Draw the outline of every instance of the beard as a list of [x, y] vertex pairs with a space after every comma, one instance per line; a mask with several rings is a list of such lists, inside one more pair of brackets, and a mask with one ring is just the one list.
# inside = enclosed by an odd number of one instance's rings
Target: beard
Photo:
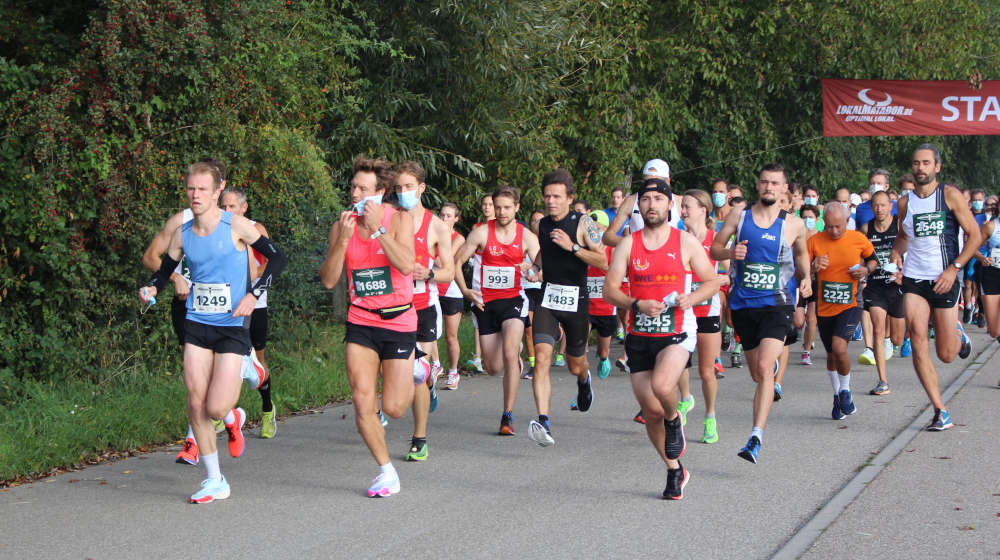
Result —
[[665, 215], [657, 213], [654, 218], [647, 214], [643, 216], [644, 225], [646, 226], [657, 227], [665, 223], [669, 218]]
[[916, 185], [925, 185], [929, 184], [935, 180], [935, 176], [928, 174], [926, 175], [918, 175], [914, 177]]
[[774, 205], [777, 201], [777, 199], [772, 199], [768, 200], [768, 199], [761, 198], [760, 201], [765, 207], [769, 207]]

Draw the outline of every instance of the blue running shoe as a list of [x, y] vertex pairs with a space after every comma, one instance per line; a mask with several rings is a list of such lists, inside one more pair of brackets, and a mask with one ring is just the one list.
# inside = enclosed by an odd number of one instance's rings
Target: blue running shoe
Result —
[[851, 415], [855, 414], [857, 410], [852, 398], [851, 390], [846, 389], [839, 392], [839, 403], [841, 412], [845, 415]]
[[437, 409], [439, 401], [437, 388], [436, 390], [436, 384], [430, 387], [430, 399], [429, 412], [432, 413]]
[[931, 431], [943, 431], [952, 428], [954, 425], [947, 410], [936, 410], [931, 424], [927, 426], [926, 430]]
[[854, 335], [852, 339], [854, 341], [859, 341], [863, 339], [862, 325], [859, 323], [856, 328]]
[[774, 385], [774, 401], [780, 401], [782, 397], [782, 389], [780, 383], [775, 382]]
[[842, 410], [840, 404], [840, 398], [839, 394], [835, 394], [833, 398], [833, 402], [831, 414], [832, 419], [836, 420], [840, 420], [846, 417]]
[[381, 409], [379, 409], [377, 414], [380, 421], [383, 427], [387, 426], [388, 424], [388, 419], [385, 415]]
[[912, 349], [911, 342], [909, 338], [905, 338], [899, 352], [899, 357], [912, 357]]
[[598, 374], [599, 379], [605, 379], [609, 377], [611, 370], [611, 364], [609, 358], [604, 358], [599, 361]]
[[213, 478], [206, 478], [201, 484], [201, 489], [190, 497], [190, 503], [201, 504], [209, 503], [216, 500], [227, 499], [230, 495], [230, 487], [224, 476], [217, 479]]
[[757, 436], [751, 436], [748, 441], [745, 447], [739, 451], [738, 456], [752, 463], [756, 464], [761, 445], [761, 443]]
[[564, 355], [557, 353], [553, 362], [552, 365], [558, 367], [565, 367], [566, 363]]
[[960, 358], [965, 359], [970, 355], [971, 351], [971, 340], [967, 335], [961, 322], [957, 322], [958, 329], [961, 339], [961, 345], [960, 350], [958, 354]]

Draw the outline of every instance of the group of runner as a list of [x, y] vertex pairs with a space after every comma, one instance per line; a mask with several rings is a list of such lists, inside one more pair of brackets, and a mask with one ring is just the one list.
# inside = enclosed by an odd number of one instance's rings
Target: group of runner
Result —
[[[884, 362], [908, 330], [916, 372], [935, 411], [929, 430], [948, 430], [953, 424], [941, 398], [926, 326], [935, 325], [937, 357], [947, 363], [972, 351], [957, 310], [963, 268], [975, 257], [981, 264], [981, 302], [992, 337], [1000, 333], [1000, 274], [994, 270], [1000, 261], [1000, 231], [991, 220], [981, 226], [987, 240], [981, 253], [980, 228], [960, 190], [937, 182], [941, 154], [927, 143], [913, 152], [913, 190], [893, 207], [886, 190], [872, 187], [871, 218], [852, 230], [850, 209], [837, 199], [819, 208], [816, 191], [807, 189], [797, 216], [786, 171], [778, 163], [763, 166], [756, 182], [757, 201], [748, 206], [739, 188], [716, 180], [711, 189], [673, 193], [667, 162], [650, 160], [634, 193], [615, 188], [612, 208], [588, 213], [575, 210], [573, 175], [560, 168], [544, 175], [540, 185], [545, 211], [532, 213], [529, 224], [518, 221], [520, 190], [503, 184], [482, 201], [485, 218], [464, 237], [453, 230], [460, 213], [454, 204], [443, 205], [440, 218], [421, 204], [427, 178], [419, 164], [360, 157], [352, 162], [351, 207], [333, 224], [320, 274], [324, 287], [333, 288], [345, 273], [350, 299], [345, 335], [347, 371], [358, 430], [380, 469], [366, 492], [371, 498], [399, 492], [400, 478], [390, 459], [385, 437], [386, 423], [413, 408], [414, 428], [407, 461], [427, 460], [428, 415], [437, 407], [437, 377], [445, 371], [437, 354], [437, 339], [448, 337], [447, 389], [458, 389], [458, 327], [465, 304], [471, 305], [477, 329], [477, 356], [488, 374], [503, 375], [499, 435], [515, 436], [514, 408], [521, 377], [530, 377], [537, 415], [528, 424], [528, 437], [543, 447], [556, 443], [551, 418], [551, 366], [561, 354], [578, 387], [570, 409], [585, 413], [596, 403], [587, 352], [591, 329], [597, 330], [598, 377], [611, 374], [611, 340], [627, 330], [620, 367], [628, 372], [648, 437], [668, 469], [664, 499], [680, 499], [691, 476], [679, 461], [687, 449], [684, 427], [694, 402], [687, 372], [696, 351], [705, 409], [702, 442], [713, 443], [720, 439], [714, 411], [724, 345], [746, 361], [755, 384], [750, 435], [738, 456], [757, 463], [771, 404], [782, 396], [780, 383], [800, 329], [806, 325], [804, 345], [811, 343], [809, 324], [814, 322], [826, 352], [833, 393], [833, 420], [857, 412], [850, 388], [851, 364], [846, 350], [864, 316], [870, 326], [870, 340], [892, 342], [872, 345], [880, 379], [872, 394], [889, 393]], [[223, 421], [233, 457], [243, 453], [242, 409], [233, 408], [239, 395], [239, 369], [253, 387], [269, 384], [269, 371], [251, 356], [262, 355], [263, 345], [249, 340], [257, 318], [253, 310], [286, 262], [260, 226], [243, 218], [245, 196], [230, 208], [222, 191], [224, 175], [218, 164], [200, 162], [187, 169], [189, 209], [170, 219], [143, 258], [155, 274], [139, 298], [148, 302], [170, 281], [186, 295], [182, 338], [192, 440], [178, 459], [204, 462], [209, 475], [191, 501], [201, 503], [229, 496], [229, 487], [220, 471], [210, 417]], [[461, 269], [469, 261], [473, 269], [469, 285]], [[174, 274], [183, 256], [188, 274]]]

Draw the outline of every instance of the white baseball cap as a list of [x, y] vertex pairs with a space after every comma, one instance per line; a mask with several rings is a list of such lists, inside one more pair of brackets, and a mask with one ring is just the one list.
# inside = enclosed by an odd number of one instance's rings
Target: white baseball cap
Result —
[[670, 173], [669, 166], [663, 159], [654, 159], [646, 162], [642, 170], [642, 175], [668, 179], [670, 178]]
[[855, 206], [857, 206], [861, 204], [862, 203], [862, 199], [860, 195], [856, 193], [852, 193], [850, 196], [850, 203]]

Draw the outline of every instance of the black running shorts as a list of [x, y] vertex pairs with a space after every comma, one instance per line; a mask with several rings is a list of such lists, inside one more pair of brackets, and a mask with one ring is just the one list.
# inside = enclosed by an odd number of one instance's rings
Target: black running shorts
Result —
[[[686, 367], [690, 367], [690, 348], [694, 346], [688, 340], [687, 332], [665, 337], [657, 337], [639, 336], [629, 333], [625, 339], [626, 368], [630, 374], [653, 370], [657, 357], [662, 350], [672, 345], [681, 344], [688, 352], [688, 363]], [[686, 341], [690, 344], [683, 345]]]
[[399, 359], [408, 359], [415, 349], [416, 343], [416, 331], [408, 332], [401, 332], [380, 328], [353, 324], [348, 321], [346, 328], [344, 342], [357, 344], [374, 350], [378, 355], [380, 360]]
[[184, 328], [185, 343], [211, 350], [217, 354], [231, 353], [244, 356], [249, 354], [251, 345], [248, 329], [240, 326], [217, 326], [204, 324], [190, 320], [186, 320]]
[[251, 342], [254, 349], [259, 351], [265, 349], [268, 337], [268, 311], [266, 307], [254, 309], [251, 316], [250, 331]]
[[864, 310], [869, 311], [873, 307], [877, 307], [887, 311], [890, 316], [894, 318], [904, 318], [903, 303], [903, 295], [900, 286], [896, 284], [885, 284], [884, 282], [876, 281], [867, 285], [864, 290], [862, 296]]
[[463, 313], [464, 307], [464, 298], [440, 296], [439, 301], [442, 313], [445, 316], [450, 316]]
[[720, 316], [710, 316], [706, 317], [696, 317], [697, 327], [697, 334], [712, 334], [721, 332], [721, 325]]
[[502, 331], [502, 325], [505, 321], [514, 319], [519, 320], [527, 327], [529, 323], [528, 316], [528, 303], [526, 297], [515, 297], [489, 301], [485, 305], [485, 309], [481, 310], [474, 305], [472, 310], [477, 319], [480, 336], [498, 333]]
[[934, 280], [919, 280], [903, 276], [902, 285], [902, 294], [911, 293], [920, 296], [928, 302], [931, 308], [951, 308], [957, 305], [962, 284], [957, 277], [950, 291], [944, 294], [937, 294], [933, 292]]
[[618, 327], [617, 315], [603, 316], [598, 316], [590, 315], [589, 318], [590, 324], [597, 332], [599, 337], [607, 338], [615, 335]]
[[589, 330], [589, 315], [586, 310], [588, 302], [582, 301], [583, 311], [556, 311], [541, 306], [535, 311], [533, 319], [533, 341], [534, 345], [545, 344], [555, 346], [560, 336], [559, 329], [561, 325], [567, 338], [566, 355], [577, 357], [585, 355]]
[[529, 303], [529, 309], [532, 313], [536, 311], [540, 305], [542, 299], [543, 293], [541, 287], [536, 289], [525, 289], [524, 292], [528, 299]]
[[739, 337], [745, 351], [755, 349], [764, 338], [772, 338], [784, 342], [787, 336], [789, 325], [793, 324], [793, 309], [791, 305], [770, 307], [735, 309], [731, 310], [731, 316], [732, 324], [736, 333]]
[[435, 342], [440, 336], [440, 332], [439, 325], [440, 321], [437, 306], [432, 304], [426, 309], [417, 310], [417, 317], [418, 321], [417, 330], [417, 342]]
[[989, 266], [981, 266], [977, 268], [980, 279], [982, 295], [1000, 295], [1000, 268]]
[[851, 307], [836, 315], [827, 317], [821, 316], [817, 316], [817, 329], [821, 340], [827, 353], [830, 354], [832, 350], [833, 337], [838, 337], [848, 341], [852, 340], [862, 315], [862, 309], [859, 307]]

